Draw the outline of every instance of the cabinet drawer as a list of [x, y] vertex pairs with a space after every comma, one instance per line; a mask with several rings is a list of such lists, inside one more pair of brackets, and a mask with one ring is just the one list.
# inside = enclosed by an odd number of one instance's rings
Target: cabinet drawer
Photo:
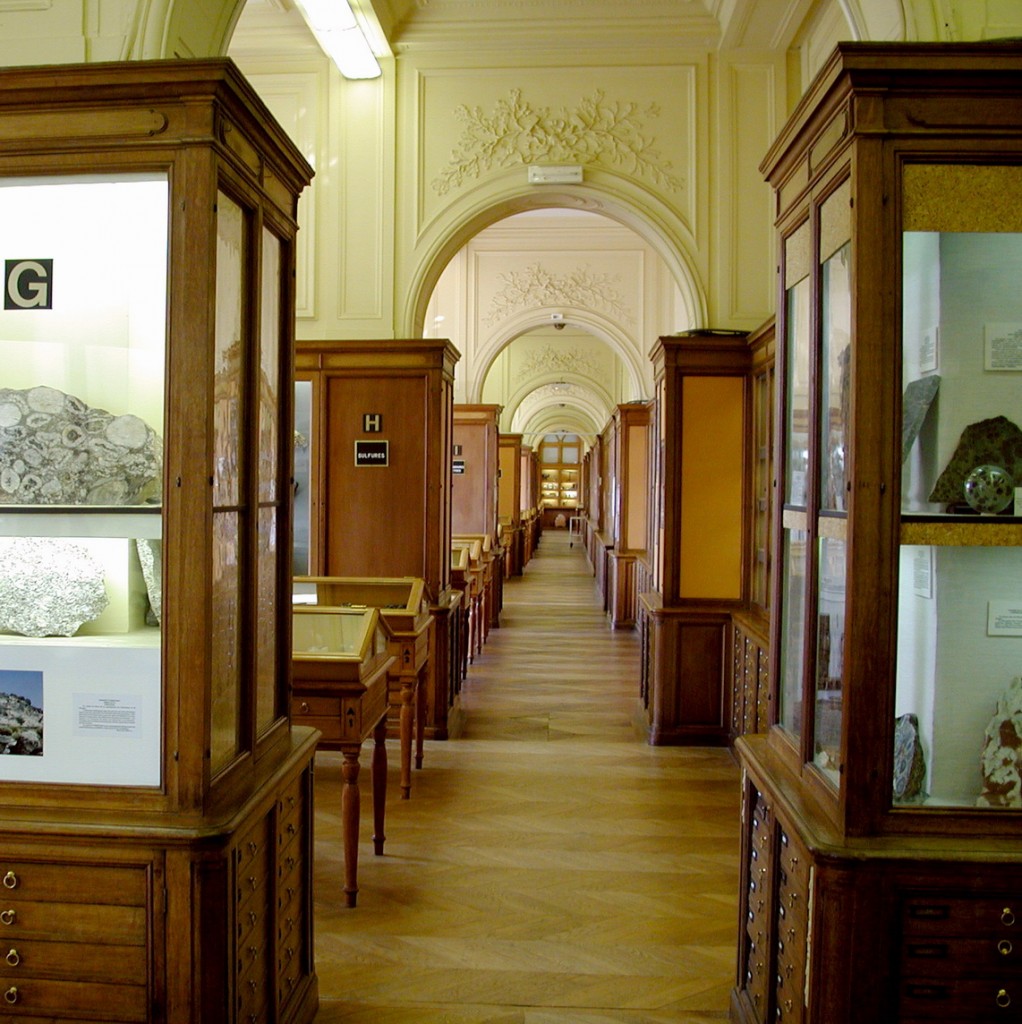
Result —
[[235, 905], [240, 909], [257, 894], [264, 894], [270, 878], [271, 847], [269, 821], [268, 816], [238, 842], [234, 849], [235, 863]]
[[339, 717], [341, 713], [341, 699], [332, 697], [302, 696], [295, 695], [292, 699], [292, 711], [294, 715], [309, 716]]
[[5, 903], [0, 898], [0, 945], [27, 939], [36, 939], [71, 942], [113, 943], [123, 945], [144, 945], [146, 938], [146, 911], [145, 907], [34, 902]]
[[269, 976], [264, 967], [238, 980], [236, 992], [237, 1020], [240, 1024], [253, 1024], [265, 1020], [264, 1009], [268, 998]]
[[0, 975], [0, 1014], [16, 1013], [19, 1018], [47, 1017], [51, 1019], [56, 1016], [64, 1018], [72, 1007], [77, 1018], [110, 1022], [138, 1022], [147, 1020], [148, 1011], [146, 989], [144, 985], [109, 984], [94, 982], [77, 982], [19, 977], [5, 969]]
[[240, 878], [252, 873], [265, 874], [271, 843], [270, 821], [268, 816], [262, 819], [237, 842], [234, 849], [234, 857], [236, 868], [236, 876]]
[[775, 978], [776, 1020], [795, 1023], [803, 1020], [803, 991], [804, 983], [802, 978], [796, 970], [788, 971], [786, 965], [778, 964], [778, 973]]
[[277, 803], [277, 836], [278, 848], [286, 844], [302, 831], [301, 825], [305, 802], [305, 788], [307, 781], [307, 775], [303, 773], [295, 779], [281, 795]]
[[103, 867], [92, 865], [22, 861], [8, 861], [0, 864], [0, 901], [23, 901], [95, 904], [99, 903], [127, 906], [143, 906], [147, 903], [148, 881], [146, 868]]
[[304, 865], [299, 861], [294, 866], [290, 872], [282, 877], [279, 884], [277, 904], [279, 913], [286, 912], [296, 900], [300, 901], [304, 890]]
[[803, 891], [808, 890], [809, 878], [809, 867], [808, 858], [800, 843], [784, 828], [778, 830], [778, 858], [780, 869], [784, 878], [793, 886]]
[[1017, 1020], [1022, 1009], [1022, 984], [1018, 980], [971, 978], [966, 979], [944, 978], [946, 979], [903, 980], [900, 988], [902, 1014], [907, 1017], [916, 1017], [935, 1021], [954, 1020], [977, 1022], [992, 1020]]
[[910, 938], [903, 943], [901, 969], [903, 977], [959, 977], [979, 972], [987, 976], [1013, 978], [1022, 978], [1022, 940], [1002, 938], [963, 939], [965, 938], [935, 938]]
[[320, 741], [321, 745], [327, 742], [338, 742], [346, 739], [342, 726], [342, 722], [339, 716], [323, 716], [308, 714], [303, 714], [294, 709], [296, 704], [293, 708], [293, 723], [297, 725], [309, 726], [318, 730], [322, 735]]
[[909, 898], [904, 901], [902, 911], [903, 931], [906, 936], [964, 936], [968, 937], [991, 936], [1022, 936], [1022, 898], [1014, 896], [974, 898], [943, 898], [939, 896], [922, 896]]
[[147, 963], [146, 948], [141, 945], [114, 945], [94, 943], [72, 943], [13, 939], [0, 946], [0, 969], [13, 977], [43, 977], [74, 980], [119, 983], [132, 979], [144, 981], [147, 975]]

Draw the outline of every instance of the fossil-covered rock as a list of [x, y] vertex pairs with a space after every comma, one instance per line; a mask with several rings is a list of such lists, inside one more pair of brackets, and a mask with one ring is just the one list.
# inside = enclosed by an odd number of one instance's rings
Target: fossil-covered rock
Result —
[[133, 505], [160, 500], [162, 485], [162, 441], [141, 418], [130, 414], [118, 415], [90, 406], [78, 398], [51, 387], [41, 386], [20, 390], [0, 387], [0, 504]]
[[84, 623], [97, 618], [108, 605], [103, 568], [82, 544], [55, 538], [9, 538], [0, 542], [0, 630], [33, 637], [73, 636]]

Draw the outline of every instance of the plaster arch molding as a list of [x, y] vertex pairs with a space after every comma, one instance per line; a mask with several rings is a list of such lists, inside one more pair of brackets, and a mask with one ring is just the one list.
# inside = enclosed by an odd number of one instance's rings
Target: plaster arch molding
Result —
[[605, 395], [597, 393], [584, 382], [574, 382], [569, 379], [563, 386], [560, 382], [547, 382], [530, 390], [527, 394], [515, 396], [503, 412], [510, 413], [509, 433], [521, 433], [528, 443], [537, 444], [544, 434], [567, 430], [582, 435], [589, 445], [609, 419], [615, 404]]
[[695, 243], [683, 220], [660, 198], [620, 175], [585, 168], [586, 184], [554, 187], [522, 185], [525, 168], [493, 174], [489, 182], [455, 198], [435, 215], [410, 247], [404, 285], [399, 283], [398, 294], [406, 296], [405, 308], [399, 312], [401, 328], [414, 337], [423, 334], [429, 300], [443, 271], [455, 254], [482, 230], [514, 214], [541, 209], [563, 208], [600, 214], [631, 229], [662, 257], [678, 287], [688, 323], [678, 329], [706, 326], [708, 313], [705, 288], [696, 269]]
[[[637, 341], [613, 321], [591, 310], [558, 306], [572, 325], [582, 328], [600, 342], [606, 344], [623, 363], [628, 371], [630, 393], [635, 397], [649, 392], [652, 384], [651, 367]], [[534, 309], [502, 324], [499, 332], [492, 335], [471, 355], [472, 372], [466, 383], [468, 402], [481, 402], [485, 381], [496, 360], [510, 343], [533, 329], [550, 326], [549, 311]], [[554, 379], [565, 376], [561, 372]]]

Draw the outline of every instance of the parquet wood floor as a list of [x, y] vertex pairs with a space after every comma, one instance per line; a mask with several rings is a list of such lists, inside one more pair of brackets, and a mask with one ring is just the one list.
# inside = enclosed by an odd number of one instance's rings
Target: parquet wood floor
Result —
[[[462, 696], [467, 726], [459, 739], [427, 743], [424, 769], [415, 773], [411, 800], [388, 799], [386, 855], [373, 857], [368, 793], [364, 792], [357, 909], [345, 909], [341, 889], [340, 754], [319, 753], [316, 761], [315, 940], [321, 999], [320, 1024], [720, 1024], [733, 982], [737, 927], [739, 789], [737, 768], [727, 751], [701, 748], [653, 748], [644, 743], [632, 724], [638, 689], [638, 641], [633, 631], [610, 631], [584, 556], [563, 531], [549, 530], [522, 577], [506, 581], [503, 621], [470, 669]], [[396, 744], [389, 744], [391, 776], [397, 771]], [[361, 777], [368, 788], [368, 751]]]

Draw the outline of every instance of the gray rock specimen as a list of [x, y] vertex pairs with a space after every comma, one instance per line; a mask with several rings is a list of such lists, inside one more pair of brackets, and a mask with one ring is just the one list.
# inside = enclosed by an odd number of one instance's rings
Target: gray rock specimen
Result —
[[162, 541], [153, 539], [136, 539], [136, 547], [147, 590], [149, 606], [146, 616], [147, 625], [160, 625], [162, 614]]
[[86, 622], [97, 618], [108, 605], [103, 568], [82, 544], [55, 538], [12, 538], [4, 543], [0, 555], [0, 630], [32, 637], [71, 636]]
[[118, 415], [89, 406], [80, 399], [49, 386], [20, 390], [0, 387], [0, 504], [131, 505], [159, 501], [162, 488], [162, 441], [142, 419], [130, 414]]
[[43, 751], [43, 711], [21, 695], [0, 692], [0, 755], [41, 755]]

